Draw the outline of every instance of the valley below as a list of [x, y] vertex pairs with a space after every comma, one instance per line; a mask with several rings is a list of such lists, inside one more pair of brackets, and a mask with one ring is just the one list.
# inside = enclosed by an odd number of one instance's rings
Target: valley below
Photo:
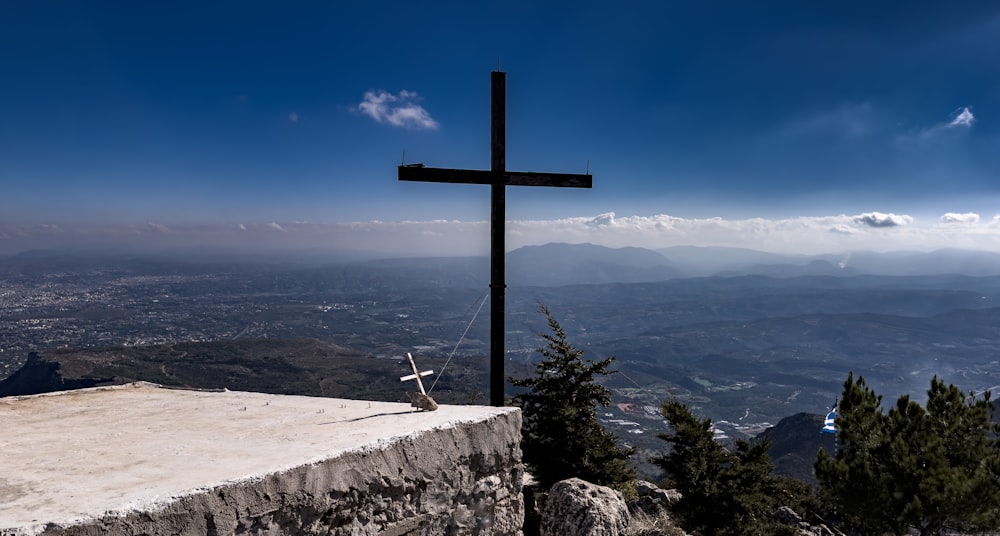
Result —
[[[863, 376], [890, 404], [902, 393], [921, 401], [934, 375], [969, 392], [1000, 389], [1000, 277], [994, 275], [930, 274], [906, 275], [848, 272], [817, 273], [816, 259], [801, 259], [782, 268], [729, 265], [714, 275], [686, 275], [669, 263], [668, 253], [608, 250], [561, 246], [559, 250], [540, 247], [509, 257], [505, 348], [508, 376], [532, 375], [547, 324], [537, 305], [544, 302], [566, 331], [570, 342], [595, 360], [614, 355], [617, 373], [602, 380], [614, 393], [612, 406], [599, 410], [602, 420], [626, 442], [652, 454], [665, 448], [655, 433], [667, 429], [657, 410], [661, 401], [678, 398], [701, 416], [714, 419], [719, 437], [750, 437], [797, 413], [826, 414], [850, 371]], [[483, 305], [487, 295], [488, 260], [477, 258], [441, 259], [398, 259], [316, 263], [264, 262], [258, 259], [202, 260], [126, 255], [39, 252], [0, 258], [0, 381], [8, 385], [33, 351], [42, 361], [59, 362], [64, 377], [115, 382], [142, 380], [171, 385], [403, 401], [411, 387], [398, 382], [410, 370], [404, 354], [411, 352], [422, 369], [434, 369], [432, 396], [442, 403], [486, 403], [488, 397], [489, 308]], [[658, 268], [655, 255], [665, 258]]]

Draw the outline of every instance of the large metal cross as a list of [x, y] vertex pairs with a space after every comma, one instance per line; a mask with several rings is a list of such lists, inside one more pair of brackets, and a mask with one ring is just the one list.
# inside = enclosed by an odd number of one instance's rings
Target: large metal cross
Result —
[[398, 169], [398, 180], [449, 183], [486, 184], [491, 185], [491, 284], [490, 403], [494, 406], [504, 405], [505, 310], [505, 187], [509, 185], [589, 188], [593, 186], [591, 174], [570, 174], [506, 171], [505, 164], [506, 123], [505, 114], [506, 72], [495, 71], [491, 73], [491, 167], [490, 171], [430, 168], [419, 165], [401, 165]]

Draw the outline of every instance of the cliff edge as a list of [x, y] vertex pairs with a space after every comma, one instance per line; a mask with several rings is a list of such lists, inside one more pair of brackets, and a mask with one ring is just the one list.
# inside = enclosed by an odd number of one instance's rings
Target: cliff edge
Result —
[[226, 391], [214, 392], [167, 389], [153, 384], [142, 383], [0, 399], [0, 419], [6, 430], [0, 441], [0, 535], [196, 534], [411, 535], [477, 534], [520, 535], [524, 512], [521, 490], [520, 412], [515, 408], [443, 405], [435, 412], [414, 411], [406, 404]]

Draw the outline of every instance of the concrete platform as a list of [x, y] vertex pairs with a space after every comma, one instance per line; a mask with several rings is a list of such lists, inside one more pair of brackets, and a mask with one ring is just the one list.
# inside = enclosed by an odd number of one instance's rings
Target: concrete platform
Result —
[[517, 409], [476, 406], [442, 406], [434, 412], [417, 412], [405, 404], [236, 392], [206, 392], [169, 389], [145, 383], [0, 399], [0, 535], [124, 533], [128, 534], [412, 534], [460, 533], [519, 534], [523, 506], [520, 502], [520, 415]]

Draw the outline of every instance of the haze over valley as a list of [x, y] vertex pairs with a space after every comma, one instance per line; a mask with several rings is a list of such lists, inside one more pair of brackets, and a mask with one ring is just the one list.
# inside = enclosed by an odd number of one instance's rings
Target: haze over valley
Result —
[[[1000, 264], [993, 255], [952, 250], [928, 254], [854, 254], [854, 267], [841, 267], [833, 256], [785, 257], [738, 249], [684, 248], [656, 251], [637, 248], [615, 249], [583, 244], [551, 244], [512, 251], [508, 256], [507, 375], [529, 374], [546, 326], [536, 304], [545, 302], [566, 330], [571, 342], [595, 359], [615, 355], [618, 373], [607, 380], [615, 399], [604, 420], [628, 440], [656, 446], [652, 432], [663, 427], [655, 411], [659, 402], [675, 396], [716, 421], [722, 435], [754, 434], [798, 412], [823, 413], [834, 401], [849, 370], [862, 375], [887, 398], [908, 392], [920, 400], [934, 374], [967, 390], [978, 391], [1000, 387], [1000, 305]], [[440, 372], [442, 400], [484, 403], [487, 389], [488, 306], [477, 313], [487, 295], [487, 257], [396, 259], [278, 263], [246, 258], [208, 258], [36, 251], [0, 258], [0, 380], [14, 373], [31, 353], [112, 352], [106, 355], [159, 355], [165, 371], [171, 370], [171, 356], [213, 362], [218, 350], [168, 351], [177, 343], [207, 343], [314, 340], [346, 349], [310, 366], [336, 367], [334, 355], [353, 355], [344, 364], [360, 375], [344, 389], [378, 385], [367, 396], [405, 400], [396, 376], [406, 374], [405, 352]]]

